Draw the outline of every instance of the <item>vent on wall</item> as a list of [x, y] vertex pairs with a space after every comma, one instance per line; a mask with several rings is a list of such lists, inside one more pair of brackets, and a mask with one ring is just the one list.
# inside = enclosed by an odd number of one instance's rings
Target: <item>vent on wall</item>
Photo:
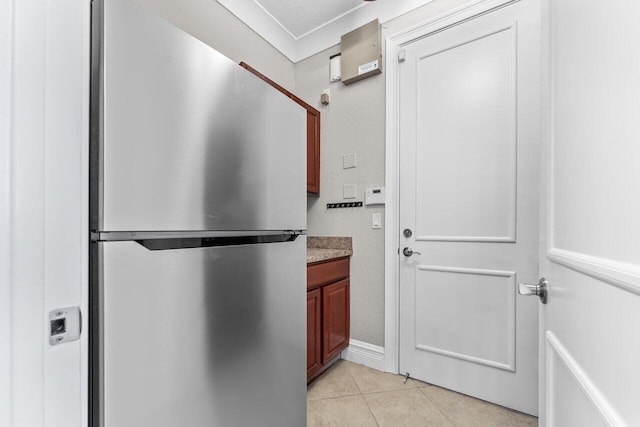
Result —
[[378, 19], [376, 19], [348, 33], [344, 34], [341, 38], [341, 65], [342, 83], [349, 84], [373, 75], [380, 74], [382, 70], [381, 31]]

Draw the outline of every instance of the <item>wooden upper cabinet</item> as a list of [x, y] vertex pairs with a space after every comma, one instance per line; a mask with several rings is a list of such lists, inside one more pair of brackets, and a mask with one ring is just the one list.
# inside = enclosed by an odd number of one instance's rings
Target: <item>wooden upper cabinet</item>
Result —
[[320, 112], [314, 109], [307, 109], [307, 193], [319, 194], [320, 190]]
[[320, 188], [320, 112], [310, 105], [264, 75], [244, 62], [241, 62], [240, 65], [265, 81], [307, 110], [307, 192], [311, 194], [319, 194]]

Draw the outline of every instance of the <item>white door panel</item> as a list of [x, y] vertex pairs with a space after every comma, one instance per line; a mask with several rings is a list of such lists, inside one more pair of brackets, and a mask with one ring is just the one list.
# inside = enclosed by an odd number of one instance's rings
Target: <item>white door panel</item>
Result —
[[[516, 78], [515, 26], [510, 27], [486, 35], [481, 32], [467, 40], [465, 36], [430, 40], [423, 44], [418, 55], [431, 47], [444, 49], [416, 58], [417, 107], [417, 141], [447, 141], [443, 144], [427, 143], [416, 145], [416, 240], [476, 241], [515, 241], [516, 156], [515, 113]], [[479, 144], [490, 140], [492, 144]], [[435, 203], [439, 209], [432, 209]]]
[[[415, 305], [416, 317], [415, 346], [419, 349], [510, 371], [515, 371], [515, 272], [472, 269], [461, 269], [419, 265], [416, 269]], [[459, 313], [476, 313], [471, 319]], [[451, 310], [451, 306], [456, 306], [457, 310]]]
[[548, 398], [554, 403], [549, 405], [549, 412], [544, 425], [551, 426], [606, 426], [611, 425], [598, 409], [590, 395], [586, 391], [575, 374], [575, 366], [568, 362], [569, 358], [566, 352], [557, 351], [560, 347], [550, 342], [546, 347], [547, 355], [547, 374], [549, 379]]
[[401, 248], [410, 247], [417, 253], [410, 257], [400, 255], [400, 307], [399, 370], [419, 379], [532, 414], [537, 414], [537, 335], [537, 300], [516, 297], [517, 281], [536, 281], [538, 273], [539, 45], [539, 12], [536, 1], [521, 1], [479, 16], [404, 46], [406, 61], [399, 66], [400, 192], [400, 230], [412, 229], [412, 237], [399, 236]]
[[627, 425], [637, 425], [640, 419], [636, 398], [629, 399], [628, 392], [637, 393], [637, 380], [640, 376], [640, 366], [637, 362], [640, 351], [637, 326], [633, 324], [633, 316], [640, 311], [640, 299], [638, 295], [571, 269], [553, 261], [548, 272], [550, 283], [548, 304], [544, 307], [547, 327], [544, 335], [547, 365], [547, 416], [549, 425], [562, 426], [566, 424], [556, 421], [572, 415], [577, 421], [585, 411], [584, 406], [588, 403], [589, 412], [598, 415], [592, 419], [593, 424], [571, 424], [576, 425], [599, 425], [596, 421], [605, 421], [612, 425]]
[[640, 360], [640, 247], [640, 196], [639, 191], [640, 126], [637, 119], [640, 114], [640, 83], [637, 78], [640, 67], [640, 57], [628, 54], [640, 50], [640, 30], [637, 24], [640, 8], [638, 2], [618, 1], [602, 3], [573, 0], [553, 1], [545, 0], [543, 14], [546, 18], [543, 58], [545, 64], [544, 121], [546, 156], [546, 245], [541, 272], [549, 281], [548, 305], [542, 306], [540, 330], [544, 351], [542, 375], [541, 423], [551, 426], [601, 426], [640, 426], [639, 394]]

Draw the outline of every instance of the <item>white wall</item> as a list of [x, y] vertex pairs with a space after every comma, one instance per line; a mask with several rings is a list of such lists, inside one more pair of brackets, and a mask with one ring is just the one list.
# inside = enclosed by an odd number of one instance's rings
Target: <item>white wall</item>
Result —
[[2, 425], [29, 426], [80, 426], [86, 424], [87, 378], [86, 333], [80, 341], [53, 347], [48, 344], [48, 312], [57, 308], [77, 306], [87, 313], [87, 157], [88, 140], [89, 0], [15, 0], [2, 2], [0, 25], [3, 31], [0, 64], [0, 150], [2, 165], [0, 180], [0, 199], [2, 203], [0, 251], [0, 309], [5, 333], [0, 351], [0, 421]]
[[290, 90], [294, 89], [295, 77], [293, 63], [216, 1], [212, 0], [135, 0], [153, 9], [175, 25], [211, 46], [234, 61], [238, 62], [244, 61], [284, 87]]
[[[371, 230], [371, 213], [384, 211], [383, 207], [370, 207], [326, 210], [326, 203], [342, 201], [342, 185], [356, 183], [359, 200], [364, 200], [364, 187], [384, 185], [385, 153], [385, 73], [346, 86], [341, 83], [329, 83], [329, 56], [341, 51], [338, 45], [297, 63], [295, 93], [321, 111], [321, 187], [320, 198], [308, 198], [308, 221], [309, 235], [325, 235], [352, 236], [354, 249], [351, 265], [351, 335], [353, 339], [380, 346], [384, 345], [384, 230]], [[383, 24], [383, 37], [406, 29], [465, 4], [468, 0], [438, 0]], [[342, 169], [342, 154], [356, 153], [358, 165], [355, 169]], [[332, 103], [323, 108], [319, 102], [320, 93], [327, 88], [331, 89]]]

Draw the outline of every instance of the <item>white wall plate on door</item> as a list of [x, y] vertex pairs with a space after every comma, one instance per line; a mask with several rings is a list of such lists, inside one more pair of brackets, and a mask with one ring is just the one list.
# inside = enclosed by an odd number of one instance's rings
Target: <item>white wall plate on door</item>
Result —
[[81, 328], [81, 313], [79, 307], [68, 307], [54, 310], [49, 313], [50, 331], [49, 341], [50, 345], [56, 345], [77, 340], [80, 338]]

